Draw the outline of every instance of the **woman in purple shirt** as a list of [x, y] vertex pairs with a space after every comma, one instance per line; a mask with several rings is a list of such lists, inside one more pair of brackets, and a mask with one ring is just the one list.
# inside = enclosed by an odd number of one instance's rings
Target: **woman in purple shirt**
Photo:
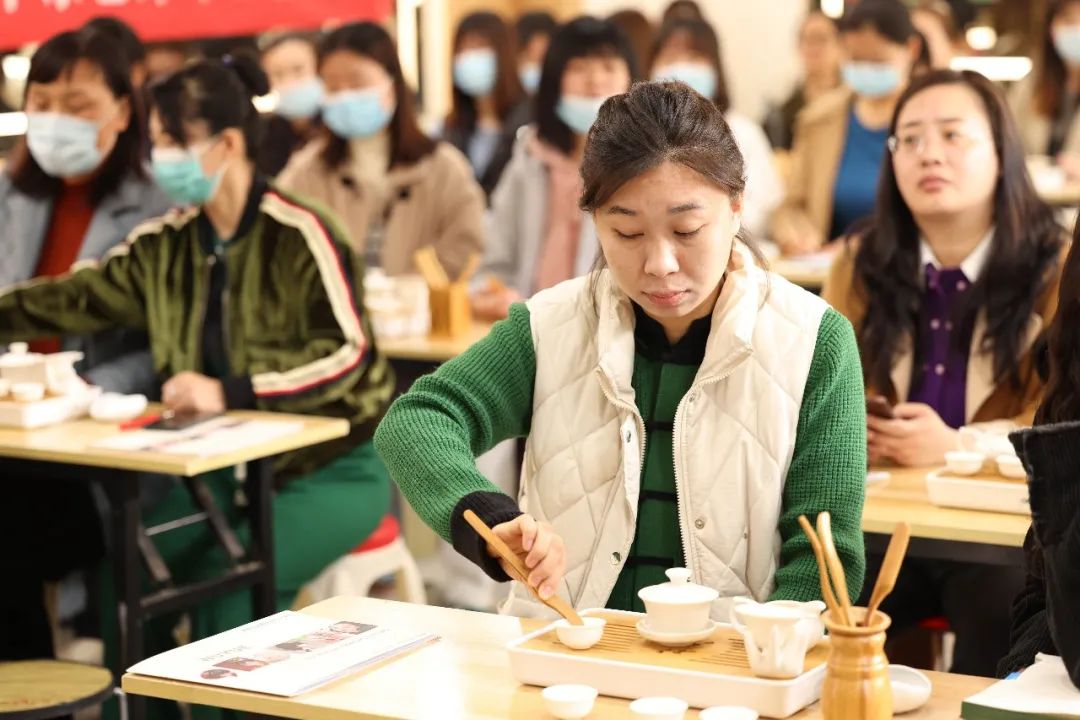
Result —
[[[936, 71], [917, 78], [900, 99], [890, 127], [889, 154], [882, 167], [874, 224], [837, 259], [822, 295], [853, 322], [859, 340], [868, 392], [886, 398], [895, 417], [868, 417], [868, 449], [872, 461], [912, 466], [941, 465], [946, 451], [957, 448], [958, 427], [975, 422], [1013, 420], [1029, 425], [1044, 385], [1035, 363], [1043, 334], [1055, 310], [1065, 232], [1055, 221], [1052, 210], [1037, 198], [1027, 174], [1020, 140], [1001, 94], [979, 74]], [[1008, 647], [1009, 602], [1023, 584], [1023, 568], [909, 559], [885, 611], [894, 614], [893, 626], [900, 629], [929, 616], [945, 615], [957, 636], [954, 671], [991, 676]]]

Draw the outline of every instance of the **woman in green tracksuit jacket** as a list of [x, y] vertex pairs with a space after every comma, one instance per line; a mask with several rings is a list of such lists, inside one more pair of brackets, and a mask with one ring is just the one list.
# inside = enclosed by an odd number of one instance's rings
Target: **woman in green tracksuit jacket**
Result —
[[[266, 78], [254, 63], [238, 58], [192, 64], [151, 90], [153, 169], [161, 187], [188, 208], [145, 223], [100, 262], [76, 265], [68, 276], [20, 284], [0, 291], [0, 343], [58, 334], [95, 332], [118, 325], [148, 331], [155, 370], [163, 378], [162, 399], [175, 412], [208, 412], [249, 408], [342, 417], [350, 421], [353, 430], [347, 438], [283, 456], [277, 464], [274, 528], [279, 604], [287, 608], [304, 582], [369, 535], [389, 507], [389, 479], [370, 442], [393, 391], [393, 373], [374, 345], [370, 324], [362, 316], [362, 266], [328, 217], [259, 179], [252, 170], [259, 121], [251, 97], [266, 92]], [[203, 524], [165, 533], [154, 540], [179, 583], [216, 574], [226, 564]], [[192, 614], [194, 638], [230, 628], [249, 619], [250, 603], [242, 591], [205, 604]], [[147, 526], [192, 513], [187, 493], [179, 486], [144, 519]], [[230, 471], [209, 478], [210, 485], [239, 530], [241, 514], [233, 503], [235, 481]], [[175, 618], [147, 627], [148, 653], [165, 649]]]

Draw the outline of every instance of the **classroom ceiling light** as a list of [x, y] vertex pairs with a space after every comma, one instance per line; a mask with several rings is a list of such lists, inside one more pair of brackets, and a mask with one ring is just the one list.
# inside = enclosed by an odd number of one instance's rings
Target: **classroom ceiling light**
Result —
[[838, 18], [842, 17], [844, 10], [845, 0], [821, 0], [821, 9], [824, 14], [831, 18]]
[[966, 31], [965, 36], [966, 41], [971, 48], [980, 52], [985, 52], [991, 50], [997, 44], [998, 36], [996, 30], [989, 26], [981, 25], [979, 26], [973, 26]]
[[991, 80], [1001, 82], [1013, 82], [1021, 80], [1032, 71], [1032, 62], [1030, 58], [1022, 56], [957, 56], [952, 59], [950, 65], [953, 70], [970, 70], [978, 72]]
[[9, 79], [19, 81], [25, 81], [28, 75], [30, 66], [30, 58], [22, 55], [7, 55], [3, 57], [2, 64], [3, 74]]

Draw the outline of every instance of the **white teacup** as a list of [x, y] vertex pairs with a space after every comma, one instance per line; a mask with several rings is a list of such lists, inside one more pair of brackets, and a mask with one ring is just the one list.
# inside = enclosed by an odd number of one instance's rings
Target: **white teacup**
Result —
[[805, 609], [779, 606], [773, 603], [763, 604], [743, 599], [732, 604], [730, 619], [731, 624], [742, 636], [752, 672], [759, 677], [784, 679], [796, 677], [802, 673], [807, 650], [818, 641], [813, 631], [809, 631]]

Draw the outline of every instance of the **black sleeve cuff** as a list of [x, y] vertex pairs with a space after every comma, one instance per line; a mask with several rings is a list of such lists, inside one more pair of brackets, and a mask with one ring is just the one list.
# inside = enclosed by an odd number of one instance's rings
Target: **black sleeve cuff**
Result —
[[511, 579], [503, 570], [497, 559], [488, 553], [486, 543], [464, 518], [464, 511], [471, 510], [490, 527], [507, 522], [523, 514], [513, 499], [504, 493], [492, 492], [473, 492], [462, 498], [454, 508], [451, 518], [451, 538], [453, 546], [457, 552], [481, 568], [492, 579], [499, 582], [505, 582]]
[[1040, 426], [1012, 433], [1010, 438], [1028, 474], [1030, 502], [1036, 535], [1044, 547], [1057, 543], [1073, 518], [1080, 512], [1080, 421]]
[[220, 380], [223, 388], [226, 408], [230, 410], [237, 410], [256, 409], [256, 399], [251, 379], [247, 376], [232, 376]]

